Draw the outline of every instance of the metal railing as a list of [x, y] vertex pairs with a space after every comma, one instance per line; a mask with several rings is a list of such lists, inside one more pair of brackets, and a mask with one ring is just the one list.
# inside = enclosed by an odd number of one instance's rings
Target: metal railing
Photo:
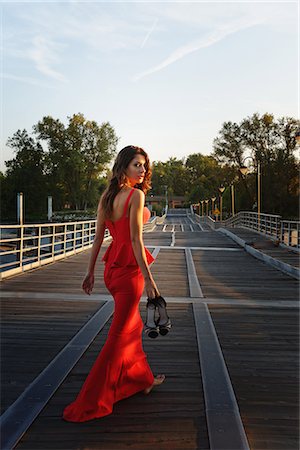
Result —
[[[92, 246], [96, 228], [96, 220], [87, 220], [89, 221], [58, 223], [30, 224], [20, 225], [0, 225], [1, 234], [0, 247], [0, 270], [2, 279], [15, 274], [21, 272], [35, 268], [80, 252]], [[109, 236], [108, 229], [105, 233], [105, 238]]]
[[[0, 225], [1, 236], [0, 237], [0, 280], [28, 270], [39, 267], [75, 254], [87, 249], [92, 246], [96, 230], [96, 219], [82, 221], [55, 223], [32, 224], [18, 225]], [[151, 231], [160, 217], [153, 216], [144, 226], [144, 231]], [[110, 237], [109, 229], [105, 230], [104, 241]]]
[[195, 214], [197, 220], [208, 224], [211, 228], [216, 229], [222, 227], [242, 227], [251, 229], [268, 236], [291, 248], [300, 248], [300, 222], [296, 221], [282, 220], [281, 215], [276, 215], [261, 213], [259, 217], [257, 213], [249, 211], [243, 211], [236, 214], [235, 216], [223, 221], [216, 221], [209, 216], [200, 216]]

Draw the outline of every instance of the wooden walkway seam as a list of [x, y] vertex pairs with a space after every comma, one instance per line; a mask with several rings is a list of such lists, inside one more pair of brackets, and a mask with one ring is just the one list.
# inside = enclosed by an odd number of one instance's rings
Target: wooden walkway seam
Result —
[[204, 302], [200, 304], [193, 304], [193, 308], [196, 330], [203, 387], [207, 422], [210, 445], [210, 450], [250, 450], [250, 449], [240, 415], [238, 405], [217, 336], [216, 331], [207, 306]]
[[[256, 307], [276, 307], [283, 308], [281, 307], [298, 309], [299, 305], [297, 299], [293, 300], [273, 300], [272, 298], [258, 301], [251, 299], [242, 299], [238, 300], [235, 298], [229, 299], [231, 298], [195, 297], [174, 297], [164, 296], [167, 303], [185, 303], [194, 304], [202, 303], [219, 305], [229, 305], [243, 307], [247, 307], [251, 306]], [[1, 294], [2, 298], [27, 298], [32, 299], [36, 298], [40, 299], [42, 298], [60, 302], [65, 301], [83, 300], [89, 302], [109, 301], [113, 302], [113, 297], [108, 294], [93, 294], [89, 297], [85, 294], [81, 295], [77, 294], [34, 292], [27, 292], [3, 291]], [[140, 303], [147, 303], [147, 297], [142, 295]]]
[[204, 296], [197, 276], [192, 256], [191, 251], [189, 248], [185, 248], [185, 253], [187, 268], [187, 272], [189, 285], [190, 293], [190, 297], [196, 297], [203, 298]]

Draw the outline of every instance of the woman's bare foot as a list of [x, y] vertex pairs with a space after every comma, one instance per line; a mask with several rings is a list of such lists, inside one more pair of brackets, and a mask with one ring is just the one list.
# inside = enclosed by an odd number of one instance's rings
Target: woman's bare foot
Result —
[[153, 388], [154, 386], [162, 384], [165, 379], [165, 375], [163, 374], [158, 374], [154, 379], [154, 380], [153, 384], [149, 387], [143, 390], [144, 394], [149, 394]]

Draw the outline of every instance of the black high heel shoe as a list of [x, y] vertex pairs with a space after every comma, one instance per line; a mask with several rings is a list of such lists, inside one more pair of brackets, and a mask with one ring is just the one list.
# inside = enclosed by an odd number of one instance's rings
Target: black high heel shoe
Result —
[[146, 307], [147, 309], [147, 315], [145, 324], [144, 329], [145, 333], [151, 338], [156, 338], [159, 334], [159, 328], [156, 323], [155, 320], [155, 310], [156, 308], [155, 299], [152, 299], [148, 298]]
[[159, 317], [157, 321], [155, 322], [156, 324], [159, 328], [159, 333], [164, 336], [170, 331], [171, 327], [172, 326], [171, 321], [167, 313], [166, 307], [167, 305], [165, 299], [161, 296], [159, 296], [155, 298], [155, 305], [156, 305], [158, 309]]

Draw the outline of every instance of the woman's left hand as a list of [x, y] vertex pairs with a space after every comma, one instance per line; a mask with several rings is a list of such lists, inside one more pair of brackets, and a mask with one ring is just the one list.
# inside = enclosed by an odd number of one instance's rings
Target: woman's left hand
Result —
[[86, 294], [90, 295], [93, 289], [94, 283], [94, 274], [92, 273], [87, 273], [82, 283], [82, 288]]

